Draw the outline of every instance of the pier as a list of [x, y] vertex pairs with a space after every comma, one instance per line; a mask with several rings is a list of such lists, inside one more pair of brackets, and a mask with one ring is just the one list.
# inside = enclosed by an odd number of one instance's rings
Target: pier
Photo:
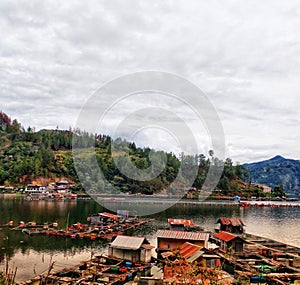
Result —
[[297, 208], [300, 207], [300, 201], [298, 200], [293, 201], [287, 200], [277, 201], [279, 200], [243, 200], [237, 201], [232, 199], [216, 200], [209, 200], [205, 198], [201, 199], [182, 199], [179, 197], [178, 199], [174, 198], [162, 197], [157, 196], [149, 197], [143, 197], [132, 196], [128, 197], [95, 197], [98, 202], [105, 204], [110, 204], [112, 203], [124, 205], [129, 204], [144, 204], [165, 205], [172, 205], [176, 204], [185, 206], [190, 205], [220, 206], [233, 206], [246, 208], [247, 207], [273, 207], [284, 208], [293, 207]]
[[263, 207], [280, 208], [299, 208], [300, 206], [300, 202], [281, 201], [240, 201], [239, 205], [244, 208], [251, 207]]
[[62, 284], [68, 285], [71, 284], [92, 284], [115, 285], [121, 285], [134, 278], [138, 272], [142, 272], [151, 267], [151, 263], [141, 263], [137, 264], [112, 257], [102, 255], [94, 257], [90, 260], [82, 262], [79, 264], [70, 268], [65, 268], [55, 272], [51, 272], [53, 264], [50, 265], [49, 270], [46, 274], [40, 275], [30, 280], [18, 283], [18, 285], [39, 285]]
[[[97, 240], [105, 240], [109, 241], [113, 240], [116, 236], [125, 234], [131, 231], [154, 221], [154, 219], [141, 219], [134, 217], [130, 217], [128, 216], [124, 217], [105, 212], [95, 214], [87, 218], [88, 223], [82, 223], [78, 222], [66, 228], [62, 229], [58, 229], [58, 225], [55, 221], [54, 223], [38, 225], [34, 222], [30, 222], [26, 223], [21, 221], [17, 227], [12, 228], [12, 230], [17, 230], [21, 231], [25, 234], [30, 235], [44, 234], [48, 236], [76, 239], [78, 238], [82, 239]], [[4, 225], [12, 227], [14, 223], [11, 221], [8, 223]]]

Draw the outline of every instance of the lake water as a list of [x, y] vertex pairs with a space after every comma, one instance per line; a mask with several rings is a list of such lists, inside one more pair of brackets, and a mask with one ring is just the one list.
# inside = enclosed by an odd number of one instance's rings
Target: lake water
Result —
[[[134, 234], [146, 235], [150, 242], [155, 246], [155, 233], [158, 228], [166, 227], [168, 218], [178, 218], [193, 219], [195, 223], [209, 230], [214, 230], [216, 220], [220, 217], [240, 217], [246, 225], [246, 232], [270, 238], [296, 246], [300, 247], [300, 208], [281, 208], [261, 207], [241, 208], [235, 205], [227, 206], [215, 204], [216, 205], [176, 205], [162, 212], [151, 216], [151, 218], [155, 218], [155, 222], [146, 226]], [[30, 237], [18, 231], [3, 228], [0, 232], [0, 270], [4, 269], [5, 260], [9, 260], [9, 267], [17, 267], [17, 280], [26, 280], [36, 275], [47, 271], [51, 262], [55, 261], [55, 269], [63, 268], [88, 259], [94, 254], [106, 253], [107, 243], [97, 241], [77, 240], [64, 239], [45, 236], [38, 236]], [[63, 202], [64, 201], [29, 201], [14, 198], [6, 199], [0, 198], [0, 225], [12, 220], [17, 224], [22, 220], [26, 222], [34, 220], [38, 223], [51, 222], [58, 222], [60, 228], [65, 228], [68, 219], [69, 224], [80, 222], [85, 223], [87, 218], [90, 214], [105, 211], [104, 207], [92, 200]], [[138, 212], [147, 207], [159, 209], [159, 205], [149, 204], [120, 205], [116, 203], [109, 205], [111, 209], [125, 209], [129, 206], [129, 210]]]

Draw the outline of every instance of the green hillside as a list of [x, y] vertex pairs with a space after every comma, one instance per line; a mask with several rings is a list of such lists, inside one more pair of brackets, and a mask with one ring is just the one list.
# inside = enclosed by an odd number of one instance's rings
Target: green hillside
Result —
[[[204, 182], [210, 165], [221, 165], [221, 161], [214, 157], [211, 151], [209, 158], [202, 154], [193, 156], [182, 154], [179, 160], [174, 154], [137, 147], [134, 142], [128, 143], [121, 139], [117, 139], [121, 152], [114, 152], [113, 160], [111, 149], [112, 137], [105, 135], [91, 135], [85, 132], [69, 130], [41, 130], [36, 132], [33, 128], [24, 129], [16, 120], [12, 120], [0, 111], [0, 185], [20, 187], [33, 182], [46, 185], [50, 182], [60, 179], [67, 179], [77, 184], [77, 190], [83, 190], [77, 175], [78, 171], [82, 171], [85, 176], [85, 186], [90, 193], [100, 191], [105, 193], [107, 186], [99, 177], [99, 169], [89, 168], [83, 161], [75, 171], [72, 149], [72, 139], [78, 148], [83, 150], [85, 160], [90, 159], [92, 153], [90, 149], [86, 148], [88, 142], [92, 140], [95, 151], [97, 163], [103, 172], [105, 177], [114, 188], [129, 193], [152, 194], [162, 192], [178, 177], [177, 186], [185, 185], [179, 171], [181, 164], [187, 169], [197, 166], [198, 171], [197, 176], [192, 186], [196, 189], [200, 189]], [[246, 168], [241, 165], [233, 165], [231, 160], [227, 159], [224, 166], [224, 170], [217, 187], [221, 195], [240, 195], [245, 196], [260, 195], [260, 189], [251, 187], [248, 183], [249, 176]], [[149, 158], [150, 151], [153, 159], [163, 153], [166, 157], [166, 166], [160, 174], [147, 181], [139, 181], [121, 173], [114, 161], [121, 161], [125, 170], [128, 163], [132, 163], [139, 169], [152, 168]], [[166, 194], [177, 194], [176, 188], [170, 188]], [[125, 151], [129, 153], [129, 157], [124, 156]]]

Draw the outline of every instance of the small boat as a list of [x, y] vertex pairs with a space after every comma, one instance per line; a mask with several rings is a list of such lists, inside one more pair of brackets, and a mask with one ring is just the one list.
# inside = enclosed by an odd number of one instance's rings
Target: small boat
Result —
[[24, 233], [31, 236], [31, 235], [44, 234], [47, 232], [45, 230], [40, 228], [36, 228], [32, 229], [24, 228], [23, 230], [22, 228], [22, 233]]

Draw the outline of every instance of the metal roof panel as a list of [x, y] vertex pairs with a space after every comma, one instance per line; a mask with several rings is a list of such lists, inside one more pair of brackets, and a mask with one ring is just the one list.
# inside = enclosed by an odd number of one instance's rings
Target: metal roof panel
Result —
[[117, 236], [115, 240], [112, 242], [110, 246], [114, 248], [125, 249], [130, 249], [135, 250], [139, 249], [142, 245], [145, 239], [144, 237], [125, 236], [119, 235], [121, 236]]
[[237, 238], [240, 238], [236, 235], [232, 234], [228, 232], [222, 232], [224, 231], [220, 232], [214, 235], [214, 237], [220, 240], [226, 241], [227, 242]]
[[245, 225], [241, 219], [239, 218], [227, 218], [223, 217], [218, 219], [217, 223], [220, 223], [224, 225], [241, 226], [245, 226]]
[[200, 232], [193, 232], [181, 231], [163, 230], [158, 230], [157, 233], [157, 237], [160, 238], [179, 239], [185, 240], [204, 241], [208, 240], [209, 236], [209, 234], [208, 233]]
[[201, 250], [202, 248], [201, 246], [195, 245], [188, 242], [185, 242], [181, 247], [180, 252], [181, 256], [185, 257], [183, 258], [188, 258], [195, 254], [197, 252]]

